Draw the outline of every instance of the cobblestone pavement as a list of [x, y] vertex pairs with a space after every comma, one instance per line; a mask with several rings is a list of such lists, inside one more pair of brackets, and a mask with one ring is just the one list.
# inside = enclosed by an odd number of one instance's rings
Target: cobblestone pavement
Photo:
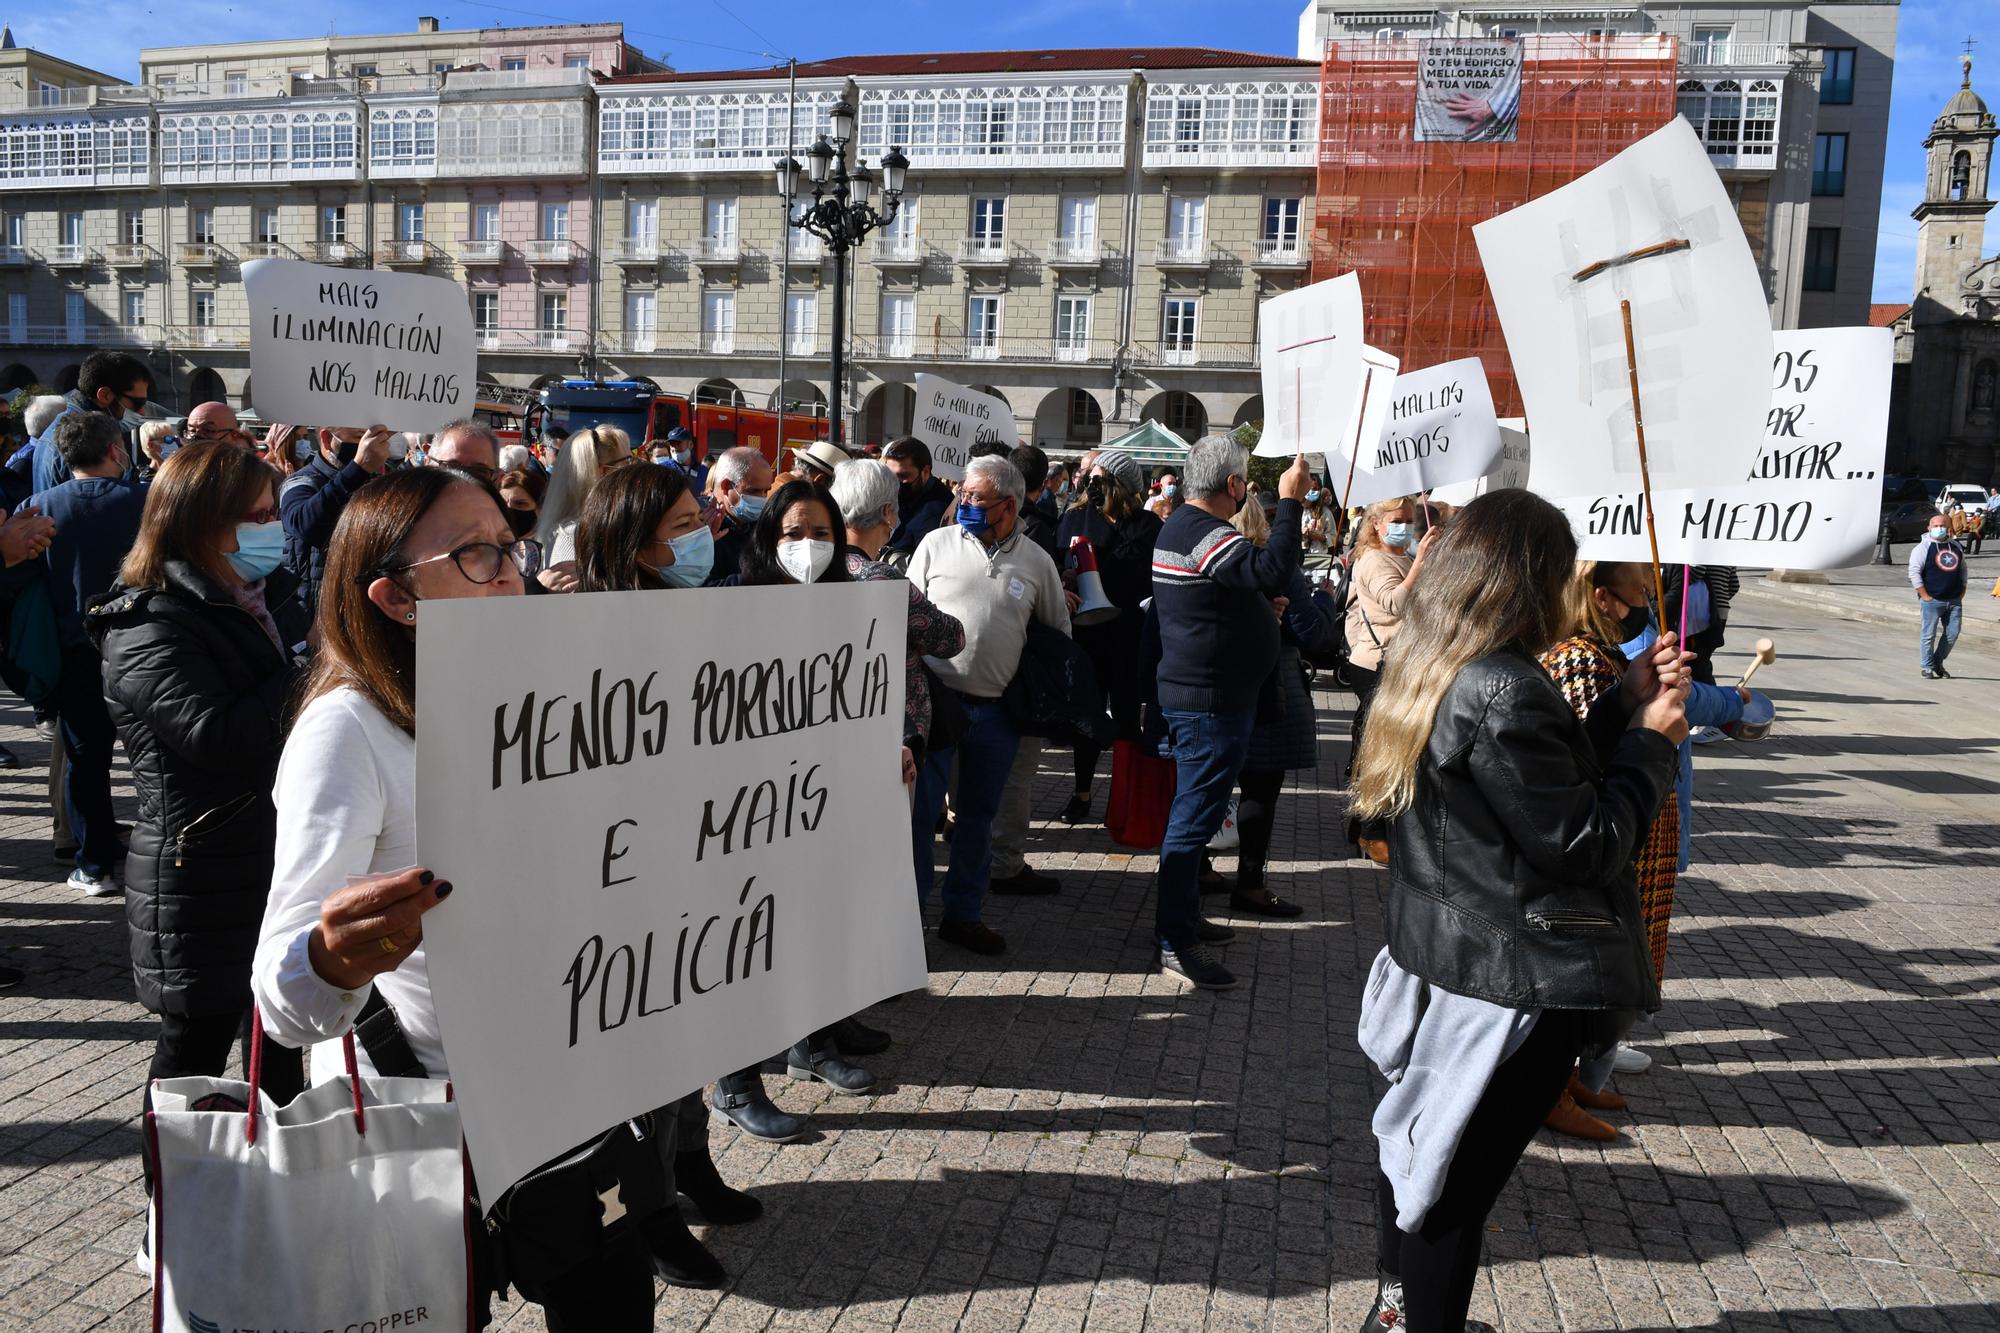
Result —
[[[1633, 1103], [1616, 1144], [1538, 1141], [1495, 1211], [1475, 1313], [1509, 1329], [2000, 1329], [2000, 769], [2000, 676], [1992, 649], [1963, 644], [1950, 683], [1916, 678], [1914, 629], [1812, 620], [1808, 609], [1740, 605], [1735, 640], [1771, 632], [1785, 657], [1761, 677], [1784, 711], [1768, 741], [1703, 748], [1695, 872], [1682, 882], [1651, 1074], [1621, 1080]], [[659, 1328], [1353, 1329], [1373, 1290], [1372, 1106], [1381, 1084], [1353, 1046], [1359, 982], [1381, 939], [1382, 875], [1338, 857], [1334, 783], [1344, 751], [1345, 696], [1322, 694], [1322, 766], [1287, 787], [1275, 851], [1278, 887], [1310, 909], [1299, 923], [1243, 923], [1225, 958], [1248, 984], [1224, 996], [1185, 992], [1150, 969], [1150, 857], [1116, 855], [1101, 829], [1038, 823], [1033, 860], [1066, 880], [1058, 898], [996, 901], [987, 918], [1010, 938], [1005, 958], [978, 961], [933, 941], [931, 992], [874, 1011], [898, 1044], [874, 1063], [890, 1090], [857, 1100], [767, 1076], [782, 1105], [811, 1115], [817, 1138], [776, 1148], [712, 1130], [723, 1174], [765, 1200], [765, 1220], [708, 1237], [735, 1277], [728, 1292], [662, 1296]], [[40, 741], [11, 713], [1, 734], [29, 766], [0, 776], [0, 955], [31, 978], [0, 998], [0, 1329], [145, 1328], [146, 1288], [129, 1263], [141, 1231], [135, 1129], [154, 1022], [131, 1002], [120, 908], [72, 895], [49, 860]], [[1062, 805], [1066, 777], [1050, 762], [1036, 806], [1045, 818]], [[541, 1329], [534, 1310], [501, 1306], [508, 1329]]]

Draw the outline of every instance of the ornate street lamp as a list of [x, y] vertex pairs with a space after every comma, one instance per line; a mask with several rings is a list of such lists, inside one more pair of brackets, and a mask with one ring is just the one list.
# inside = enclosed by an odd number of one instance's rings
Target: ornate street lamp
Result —
[[[850, 171], [846, 153], [855, 131], [855, 109], [843, 98], [829, 110], [827, 130], [808, 151], [805, 167], [791, 157], [773, 164], [776, 183], [787, 208], [787, 224], [822, 239], [833, 254], [834, 264], [830, 410], [831, 442], [842, 445], [846, 266], [848, 253], [872, 232], [891, 223], [899, 210], [909, 163], [899, 147], [893, 147], [880, 159], [881, 204], [875, 205], [877, 178], [861, 161]], [[811, 186], [810, 201], [797, 198], [801, 183]]]

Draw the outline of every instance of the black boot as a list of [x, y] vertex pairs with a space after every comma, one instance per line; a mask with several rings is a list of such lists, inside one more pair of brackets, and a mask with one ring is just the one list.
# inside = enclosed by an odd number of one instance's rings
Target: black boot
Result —
[[654, 1272], [672, 1286], [704, 1290], [720, 1288], [728, 1279], [723, 1266], [690, 1231], [676, 1207], [668, 1206], [646, 1218], [639, 1226]]
[[729, 1187], [721, 1178], [708, 1150], [705, 1140], [697, 1147], [676, 1152], [674, 1164], [674, 1182], [681, 1196], [696, 1211], [699, 1220], [716, 1225], [736, 1225], [754, 1221], [762, 1215], [762, 1203], [752, 1195]]
[[872, 1028], [851, 1015], [833, 1024], [830, 1030], [831, 1039], [842, 1056], [857, 1057], [878, 1054], [888, 1049], [892, 1039], [887, 1032]]
[[765, 1093], [758, 1067], [718, 1078], [710, 1100], [714, 1111], [750, 1137], [769, 1142], [791, 1142], [803, 1137], [806, 1131], [805, 1121], [776, 1108]]
[[831, 1040], [816, 1040], [821, 1033], [793, 1045], [787, 1055], [787, 1072], [794, 1080], [816, 1080], [824, 1083], [837, 1092], [850, 1095], [862, 1095], [874, 1090], [876, 1080], [872, 1073], [839, 1057]]

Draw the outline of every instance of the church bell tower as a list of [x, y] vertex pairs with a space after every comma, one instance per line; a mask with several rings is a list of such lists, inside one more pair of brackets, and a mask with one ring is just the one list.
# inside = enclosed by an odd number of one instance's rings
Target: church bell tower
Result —
[[1970, 85], [1971, 55], [1963, 57], [1963, 83], [1934, 122], [1924, 144], [1927, 151], [1926, 195], [1911, 216], [1919, 223], [1914, 318], [1918, 324], [1953, 318], [1962, 314], [1964, 279], [1982, 258], [1985, 216], [1993, 207], [1991, 169], [1995, 139], [2000, 136], [1992, 113]]

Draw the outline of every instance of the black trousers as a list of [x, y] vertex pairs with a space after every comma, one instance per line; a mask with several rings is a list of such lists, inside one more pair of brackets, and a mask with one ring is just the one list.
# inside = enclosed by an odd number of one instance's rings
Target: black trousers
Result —
[[[246, 993], [244, 1010], [234, 1013], [197, 1015], [163, 1014], [149, 1070], [144, 1106], [151, 1110], [151, 1080], [193, 1076], [220, 1077], [226, 1070], [231, 1045], [240, 1038], [246, 1077], [249, 1063], [249, 998]], [[303, 1052], [265, 1037], [259, 1086], [270, 1100], [279, 1107], [287, 1104], [306, 1088]], [[142, 1146], [141, 1156], [148, 1192], [150, 1188], [150, 1159]]]
[[1581, 1017], [1576, 1011], [1545, 1010], [1522, 1046], [1498, 1067], [1473, 1113], [1450, 1166], [1442, 1193], [1415, 1234], [1397, 1228], [1394, 1195], [1389, 1180], [1378, 1173], [1379, 1263], [1384, 1273], [1403, 1282], [1405, 1302], [1404, 1328], [1410, 1333], [1462, 1333], [1480, 1261], [1486, 1217], [1529, 1143], [1565, 1087], [1583, 1041]]
[[[1124, 623], [1138, 613], [1129, 611], [1108, 625], [1084, 627], [1075, 632], [1075, 639], [1089, 657], [1112, 718], [1117, 739], [1134, 740], [1140, 738], [1142, 700], [1138, 676], [1136, 635]], [[1074, 746], [1074, 790], [1089, 791], [1103, 750], [1087, 742]]]
[[124, 876], [124, 848], [118, 839], [111, 788], [111, 771], [117, 735], [104, 699], [101, 659], [93, 648], [86, 644], [63, 648], [56, 698], [59, 708], [60, 736], [67, 764], [64, 798], [72, 838], [79, 844], [74, 865], [92, 876]]
[[1351, 664], [1344, 669], [1344, 677], [1356, 696], [1356, 706], [1350, 723], [1350, 747], [1343, 775], [1343, 786], [1351, 785], [1355, 757], [1358, 752], [1372, 698], [1380, 682], [1380, 671], [1360, 668]]
[[1262, 888], [1264, 880], [1263, 874], [1274, 825], [1275, 806], [1280, 796], [1285, 775], [1282, 771], [1253, 773], [1246, 771], [1239, 778], [1240, 798], [1237, 815], [1240, 843], [1238, 855], [1238, 888], [1242, 890]]
[[549, 1333], [648, 1333], [653, 1327], [655, 1292], [652, 1264], [636, 1226], [604, 1248], [595, 1258], [558, 1278], [520, 1289], [523, 1297], [542, 1306]]

